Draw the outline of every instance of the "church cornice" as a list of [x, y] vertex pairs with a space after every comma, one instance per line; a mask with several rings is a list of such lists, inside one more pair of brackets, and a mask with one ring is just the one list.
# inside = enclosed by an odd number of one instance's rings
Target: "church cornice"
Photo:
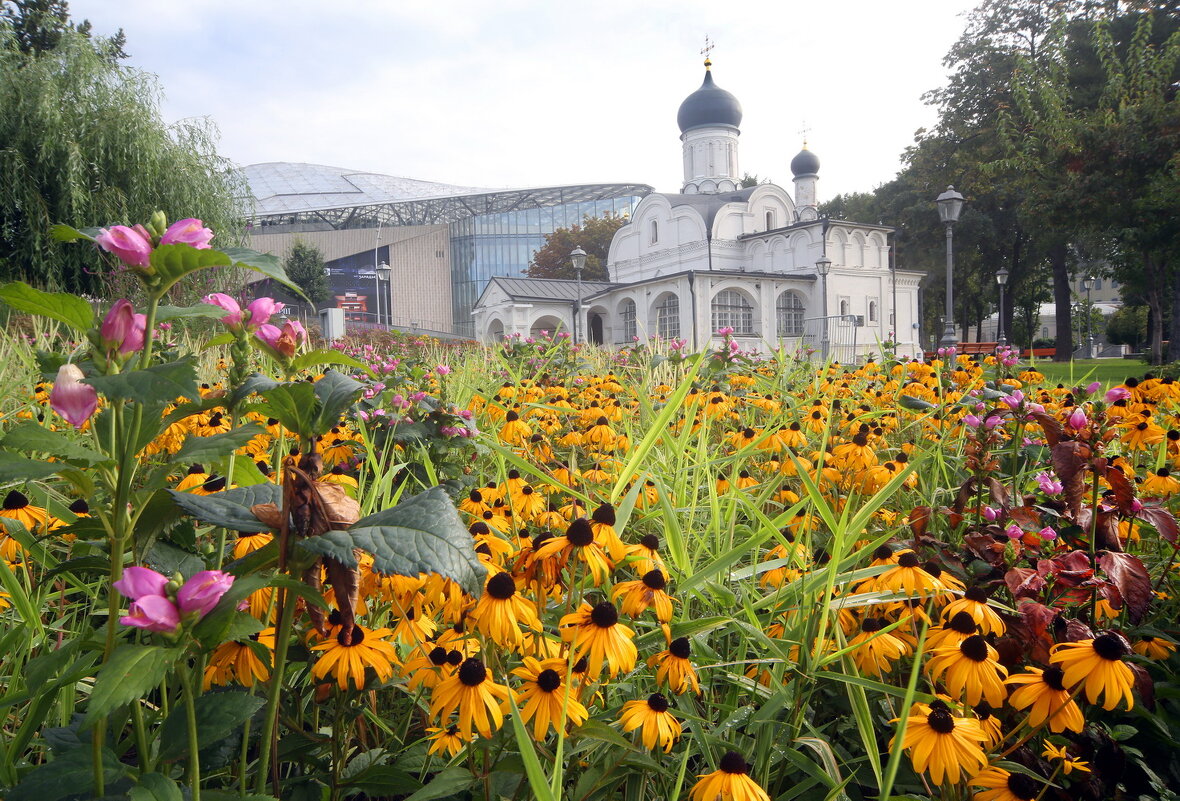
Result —
[[623, 292], [633, 288], [690, 276], [696, 276], [712, 278], [737, 278], [759, 280], [769, 280], [789, 282], [815, 283], [819, 277], [814, 273], [787, 273], [756, 271], [724, 270], [685, 270], [630, 282], [616, 284], [615, 286], [584, 297], [583, 301], [604, 297], [616, 292]]

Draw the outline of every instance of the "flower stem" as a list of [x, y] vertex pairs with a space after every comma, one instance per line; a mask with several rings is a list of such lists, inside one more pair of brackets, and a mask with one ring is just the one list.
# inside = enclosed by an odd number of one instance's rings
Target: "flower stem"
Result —
[[192, 684], [192, 678], [186, 668], [179, 671], [186, 712], [187, 735], [189, 740], [189, 760], [188, 773], [192, 801], [200, 801], [200, 774], [199, 751], [200, 746], [196, 722], [195, 699]]
[[[297, 596], [281, 587], [280, 592], [281, 611], [276, 635], [273, 667], [267, 701], [265, 717], [261, 734], [261, 742], [257, 772], [256, 789], [257, 794], [265, 794], [267, 775], [270, 767], [272, 746], [275, 738], [284, 671]], [[275, 797], [280, 793], [277, 786], [273, 788]]]

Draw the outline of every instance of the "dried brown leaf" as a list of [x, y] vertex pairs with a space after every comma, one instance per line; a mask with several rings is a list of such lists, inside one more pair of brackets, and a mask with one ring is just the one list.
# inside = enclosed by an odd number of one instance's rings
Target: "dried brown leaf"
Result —
[[355, 610], [359, 600], [359, 568], [350, 568], [327, 556], [324, 560], [328, 581], [332, 586], [342, 628], [339, 637], [342, 645], [352, 645], [352, 635], [355, 625]]
[[250, 511], [259, 521], [272, 528], [277, 529], [281, 528], [283, 519], [282, 510], [276, 504], [270, 503], [252, 505]]
[[1036, 598], [1045, 587], [1046, 583], [1043, 577], [1035, 569], [1012, 567], [1005, 573], [1004, 580], [1014, 598], [1019, 598], [1023, 597]]
[[915, 537], [919, 538], [925, 535], [932, 513], [931, 507], [927, 506], [915, 506], [908, 515], [908, 523]]
[[336, 484], [325, 482], [315, 482], [315, 488], [324, 504], [330, 528], [325, 530], [339, 530], [346, 529], [358, 521], [361, 516], [360, 504], [357, 500], [349, 496], [344, 488]]

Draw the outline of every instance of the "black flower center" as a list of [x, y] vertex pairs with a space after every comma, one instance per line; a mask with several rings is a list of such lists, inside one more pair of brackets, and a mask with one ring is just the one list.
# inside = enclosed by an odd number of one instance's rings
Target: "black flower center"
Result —
[[691, 653], [691, 647], [690, 640], [686, 637], [681, 637], [671, 641], [668, 649], [671, 654], [676, 657], [682, 659], [688, 659]]
[[873, 557], [875, 560], [882, 561], [891, 559], [893, 555], [893, 549], [888, 545], [882, 545], [874, 550]]
[[446, 660], [452, 667], [458, 667], [463, 662], [464, 657], [461, 651], [456, 650], [452, 650], [447, 653]]
[[507, 573], [502, 572], [492, 577], [487, 583], [486, 589], [489, 595], [496, 599], [502, 600], [506, 600], [512, 597], [516, 592], [516, 587], [513, 578]]
[[933, 560], [929, 560], [923, 567], [925, 571], [936, 578], [940, 577], [943, 571], [942, 567]]
[[868, 438], [865, 432], [862, 431], [853, 436], [853, 443], [859, 447], [863, 447], [867, 446]]
[[204, 482], [203, 487], [205, 491], [212, 492], [218, 492], [226, 488], [227, 483], [226, 478], [218, 476], [211, 476]]
[[350, 635], [349, 647], [353, 647], [358, 646], [363, 643], [365, 637], [363, 629], [358, 626], [354, 626], [350, 632], [342, 628], [337, 637], [338, 643], [343, 646], [347, 644], [344, 641], [346, 633]]
[[657, 535], [651, 534], [646, 534], [640, 539], [640, 543], [646, 548], [653, 551], [657, 550], [659, 546], [659, 539]]
[[469, 531], [473, 537], [479, 535], [490, 535], [490, 528], [484, 521], [476, 521], [470, 526]]
[[880, 619], [871, 617], [866, 619], [862, 622], [861, 627], [862, 631], [868, 633], [876, 632], [882, 629], [882, 625]]
[[1095, 638], [1093, 642], [1093, 649], [1101, 658], [1111, 661], [1117, 661], [1128, 654], [1128, 651], [1124, 640], [1116, 634], [1110, 633], [1106, 633]]
[[1061, 667], [1055, 666], [1051, 666], [1042, 672], [1042, 681], [1051, 688], [1059, 692], [1064, 692], [1066, 688], [1063, 683], [1064, 673]]
[[461, 682], [465, 685], [473, 687], [481, 684], [487, 679], [487, 671], [481, 660], [474, 658], [470, 658], [463, 662], [458, 672], [458, 676]]
[[960, 645], [960, 652], [966, 657], [976, 662], [983, 662], [987, 660], [988, 654], [987, 643], [981, 635], [975, 634], [965, 639]]
[[597, 426], [607, 426], [609, 423], [608, 419], [604, 416], [599, 416], [594, 424]]
[[588, 668], [588, 658], [584, 656], [577, 660], [571, 668], [571, 673], [575, 675], [584, 674]]
[[188, 475], [196, 475], [205, 473], [205, 470], [202, 464], [197, 463], [193, 463], [190, 467], [187, 472]]
[[964, 594], [964, 598], [979, 603], [986, 603], [988, 599], [988, 595], [987, 590], [981, 587], [975, 586], [966, 590]]
[[89, 504], [83, 499], [77, 499], [68, 507], [69, 511], [77, 515], [88, 514], [89, 512]]
[[439, 646], [432, 649], [428, 654], [428, 658], [431, 663], [436, 666], [441, 666], [447, 662], [447, 650], [440, 646]]
[[651, 710], [658, 713], [666, 712], [669, 707], [669, 703], [666, 697], [659, 693], [653, 693], [647, 700], [648, 705]]
[[958, 612], [952, 617], [947, 626], [958, 633], [968, 635], [972, 635], [976, 633], [976, 623], [970, 614], [966, 612]]
[[549, 693], [553, 692], [558, 689], [561, 683], [561, 676], [554, 669], [545, 669], [538, 674], [536, 681], [539, 688], [543, 691]]
[[616, 516], [614, 508], [610, 504], [604, 503], [595, 510], [592, 515], [593, 522], [614, 526], [616, 522]]
[[901, 555], [898, 559], [898, 564], [903, 567], [910, 568], [918, 567], [920, 563], [917, 555], [912, 552], [908, 552]]
[[981, 700], [979, 704], [974, 707], [974, 712], [981, 721], [987, 720], [993, 716], [993, 708], [988, 704], [986, 700]]
[[469, 496], [470, 501], [477, 503], [482, 503], [483, 499], [482, 494], [478, 489], [474, 489], [470, 491]]
[[1009, 775], [1007, 782], [1008, 789], [1014, 796], [1022, 801], [1032, 801], [1038, 797], [1041, 789], [1041, 785], [1033, 779], [1025, 774], [1014, 773]]
[[589, 546], [593, 542], [594, 538], [593, 531], [587, 518], [578, 518], [571, 523], [566, 533], [566, 537], [572, 545], [583, 547]]
[[664, 574], [659, 570], [651, 570], [642, 576], [642, 583], [651, 590], [661, 590], [665, 589], [667, 583]]
[[519, 420], [519, 415], [514, 411], [509, 411], [506, 415], [506, 422], [514, 422]]
[[740, 754], [733, 751], [728, 751], [721, 759], [719, 763], [719, 767], [723, 772], [731, 774], [746, 774], [749, 767], [744, 757]]
[[930, 713], [928, 716], [928, 723], [930, 727], [940, 734], [950, 734], [954, 729], [955, 725], [953, 717], [948, 709], [944, 705], [937, 707], [932, 703]]
[[591, 621], [597, 626], [601, 628], [609, 628], [617, 624], [618, 620], [618, 613], [614, 605], [608, 602], [603, 602], [596, 605], [591, 612], [590, 617]]

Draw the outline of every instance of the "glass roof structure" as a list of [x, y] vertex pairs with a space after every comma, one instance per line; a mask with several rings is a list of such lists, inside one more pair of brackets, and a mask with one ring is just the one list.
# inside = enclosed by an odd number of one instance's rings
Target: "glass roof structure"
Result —
[[250, 219], [256, 226], [295, 225], [304, 229], [333, 230], [387, 226], [448, 224], [472, 217], [626, 196], [643, 196], [653, 191], [651, 185], [627, 183], [591, 184], [513, 189], [494, 189], [459, 186], [304, 163], [272, 162], [246, 166], [243, 171], [252, 194]]

